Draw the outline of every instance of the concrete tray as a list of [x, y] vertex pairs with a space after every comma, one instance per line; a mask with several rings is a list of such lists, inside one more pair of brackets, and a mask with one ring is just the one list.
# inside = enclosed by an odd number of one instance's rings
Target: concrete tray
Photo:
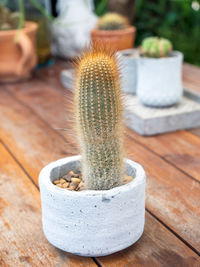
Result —
[[181, 101], [177, 105], [167, 108], [154, 108], [146, 107], [141, 104], [136, 96], [127, 94], [125, 97], [125, 109], [124, 113], [126, 125], [138, 133], [142, 135], [154, 135], [162, 133], [191, 128], [200, 127], [200, 96], [193, 92], [189, 90], [185, 89], [184, 96]]

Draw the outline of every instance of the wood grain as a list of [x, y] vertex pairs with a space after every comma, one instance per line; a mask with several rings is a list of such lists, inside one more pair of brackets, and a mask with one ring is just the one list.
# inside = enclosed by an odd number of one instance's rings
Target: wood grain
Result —
[[200, 68], [190, 64], [186, 63], [184, 63], [183, 66], [183, 84], [184, 88], [187, 88], [195, 91], [200, 93]]
[[10, 94], [5, 90], [0, 90], [0, 138], [4, 141], [7, 146], [11, 148], [12, 152], [33, 179], [37, 182], [40, 169], [50, 162], [55, 160], [61, 157], [65, 157], [71, 155], [77, 154], [76, 149], [69, 145], [66, 140], [64, 140], [63, 136], [58, 135], [52, 128], [47, 125], [45, 121], [39, 118], [27, 107], [23, 105], [19, 102]]
[[199, 251], [200, 251], [200, 233], [199, 231], [200, 223], [199, 219], [200, 215], [199, 205], [200, 199], [200, 187], [198, 182], [189, 178], [189, 177], [175, 168], [158, 156], [147, 150], [141, 145], [134, 141], [131, 137], [127, 137], [126, 144], [128, 153], [128, 157], [143, 165], [147, 174], [147, 190], [146, 207], [182, 238]]
[[1, 232], [0, 237], [0, 266], [12, 267], [35, 266], [33, 267], [46, 266], [51, 267], [55, 266], [66, 267], [72, 267], [76, 266], [83, 267], [87, 266], [89, 267], [96, 266], [92, 259], [89, 258], [77, 257], [59, 250], [50, 245], [44, 236], [42, 230], [41, 222], [40, 199], [38, 190], [19, 167], [11, 156], [0, 142], [0, 225]]
[[197, 129], [192, 129], [187, 132], [189, 132], [199, 137], [200, 137], [200, 128], [195, 128]]
[[[145, 167], [148, 176], [147, 185], [147, 206], [151, 212], [155, 214], [167, 225], [192, 246], [200, 251], [199, 237], [200, 239], [199, 228], [199, 219], [198, 221], [199, 212], [198, 207], [200, 191], [199, 184], [191, 179], [154, 153], [148, 150], [134, 140], [135, 134], [131, 131], [130, 131], [126, 141], [127, 150], [130, 158], [141, 163]], [[59, 92], [43, 83], [40, 83], [40, 87], [35, 85], [35, 80], [31, 85], [29, 89], [22, 86], [8, 89], [22, 102], [31, 107], [31, 109], [41, 117], [53, 127], [57, 127], [63, 123], [65, 116], [65, 114], [72, 113], [72, 107], [71, 102], [72, 96], [70, 92], [65, 91], [66, 99], [65, 97], [66, 105], [64, 110], [64, 106], [63, 95], [59, 89]], [[66, 122], [67, 133], [60, 132], [66, 137], [68, 135], [67, 140], [72, 139], [75, 145], [73, 130], [70, 124]], [[46, 158], [49, 157], [48, 147], [46, 147]], [[58, 143], [62, 142], [64, 146], [64, 141], [59, 139]], [[69, 135], [70, 126], [72, 134]], [[199, 150], [194, 147], [194, 151]], [[39, 153], [44, 153], [41, 149]], [[56, 113], [56, 122], [55, 119], [55, 111]], [[22, 150], [19, 154], [24, 153]], [[31, 137], [27, 136], [28, 140]], [[75, 148], [73, 152], [77, 151]], [[53, 105], [54, 98], [55, 100]]]
[[118, 253], [105, 257], [97, 258], [98, 262], [104, 267], [136, 267], [140, 266], [145, 267], [194, 267], [198, 267], [200, 262], [198, 256], [192, 255], [190, 250], [183, 245], [181, 241], [177, 241], [175, 237], [172, 233], [168, 232], [166, 234], [166, 229], [158, 222], [152, 220], [150, 215], [146, 213], [146, 220], [144, 233], [141, 239], [135, 244], [129, 248]]
[[154, 152], [158, 155], [165, 159], [169, 162], [197, 180], [200, 181], [200, 138], [189, 132], [185, 131], [180, 131], [156, 136], [146, 137], [141, 136], [136, 133], [132, 131], [127, 129], [126, 131], [128, 135], [135, 139], [138, 142]]

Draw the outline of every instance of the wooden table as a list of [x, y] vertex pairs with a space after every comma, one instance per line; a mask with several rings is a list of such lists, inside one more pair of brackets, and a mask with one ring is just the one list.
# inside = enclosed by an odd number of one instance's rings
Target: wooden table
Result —
[[[64, 266], [74, 267], [78, 266], [87, 267], [94, 266], [113, 267], [162, 266], [171, 267], [176, 266], [185, 267], [200, 266], [199, 254], [200, 246], [200, 129], [181, 131], [150, 137], [142, 137], [130, 130], [126, 129], [126, 141], [127, 153], [131, 159], [140, 162], [144, 167], [147, 173], [146, 222], [143, 236], [136, 244], [125, 250], [110, 256], [98, 258], [84, 258], [65, 253], [55, 248], [48, 243], [42, 232], [40, 198], [38, 187], [38, 175], [42, 167], [54, 160], [79, 153], [73, 127], [74, 120], [73, 115], [73, 100], [72, 93], [61, 86], [59, 79], [60, 70], [69, 67], [68, 63], [57, 61], [53, 66], [36, 72], [32, 80], [22, 83], [0, 86], [0, 266], [9, 266], [13, 267], [24, 266]], [[195, 90], [200, 91], [200, 69], [185, 63], [183, 76], [185, 87]]]

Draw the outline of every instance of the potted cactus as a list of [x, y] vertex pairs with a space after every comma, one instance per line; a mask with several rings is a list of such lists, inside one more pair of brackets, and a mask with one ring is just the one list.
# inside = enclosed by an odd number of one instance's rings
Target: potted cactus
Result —
[[[35, 44], [36, 32], [38, 27], [36, 23], [27, 21], [23, 26], [22, 14], [18, 12], [12, 12], [4, 6], [0, 5], [0, 68], [0, 82], [7, 82], [20, 80], [29, 77], [33, 68], [35, 67], [37, 62], [37, 58]], [[20, 32], [17, 31], [20, 27]]]
[[91, 38], [93, 43], [97, 44], [101, 43], [104, 46], [109, 46], [110, 49], [117, 50], [129, 49], [133, 47], [134, 45], [135, 36], [136, 32], [136, 28], [133, 26], [131, 26], [127, 18], [123, 16], [116, 13], [107, 13], [107, 14], [99, 18], [96, 28], [92, 30], [91, 34]]
[[[42, 206], [42, 217], [44, 234], [51, 244], [65, 251], [84, 256], [101, 256], [110, 254], [123, 249], [135, 243], [143, 233], [145, 205], [145, 173], [142, 167], [137, 163], [124, 158], [123, 139], [122, 106], [118, 65], [115, 56], [107, 51], [93, 49], [84, 54], [77, 62], [77, 73], [75, 93], [75, 108], [77, 131], [82, 155], [64, 158], [50, 164], [43, 168], [39, 176], [39, 182]], [[58, 187], [53, 183], [71, 171], [81, 172], [85, 190], [75, 191], [71, 188]], [[134, 177], [127, 183], [123, 181], [125, 175]]]
[[138, 77], [137, 94], [141, 102], [145, 105], [155, 107], [167, 107], [172, 105], [178, 103], [181, 98], [183, 93], [182, 80], [181, 73], [182, 75], [182, 69], [183, 53], [176, 51], [172, 51], [172, 45], [170, 41], [166, 39], [162, 38], [154, 37], [150, 37], [143, 40], [141, 47], [141, 56], [138, 60]]

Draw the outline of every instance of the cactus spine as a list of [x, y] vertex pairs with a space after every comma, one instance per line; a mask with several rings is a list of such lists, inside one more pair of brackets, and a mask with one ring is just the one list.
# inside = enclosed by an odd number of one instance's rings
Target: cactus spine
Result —
[[143, 40], [141, 49], [143, 55], [149, 57], [153, 57], [157, 58], [164, 57], [168, 56], [168, 55], [172, 50], [172, 45], [170, 41], [166, 39], [162, 38], [154, 37], [148, 37]]
[[116, 60], [113, 54], [102, 51], [97, 51], [94, 50], [86, 52], [78, 62], [78, 69], [75, 93], [75, 102], [77, 127], [82, 153], [82, 167], [83, 179], [87, 189], [100, 190], [107, 190], [120, 185], [123, 180], [123, 139], [122, 134], [123, 130], [122, 119], [122, 106], [120, 92], [119, 72]]
[[98, 21], [98, 22], [97, 26], [99, 30], [120, 30], [125, 28], [129, 26], [130, 25], [128, 19], [125, 17], [116, 13], [107, 13], [107, 14], [101, 17]]

